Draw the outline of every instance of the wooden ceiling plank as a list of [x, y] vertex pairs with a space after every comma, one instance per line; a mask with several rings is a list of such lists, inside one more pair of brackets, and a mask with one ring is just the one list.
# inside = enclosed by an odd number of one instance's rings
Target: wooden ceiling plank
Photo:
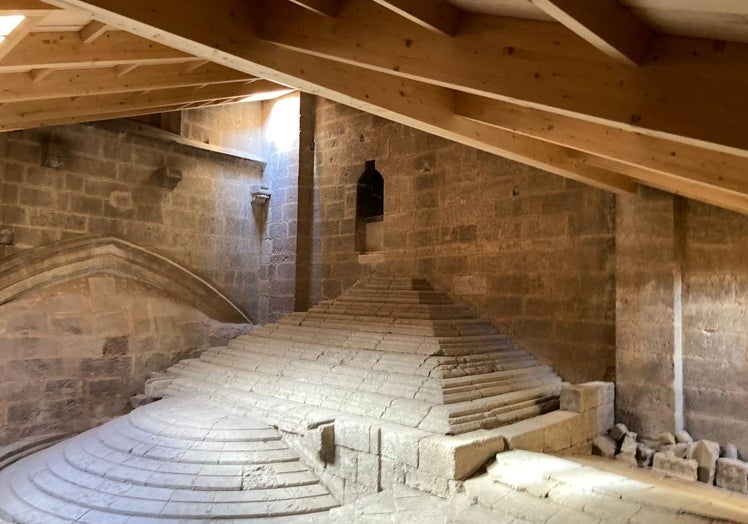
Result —
[[36, 16], [45, 16], [51, 14], [61, 12], [60, 8], [47, 4], [38, 0], [0, 0], [0, 16], [17, 15], [22, 15], [31, 17]]
[[65, 32], [45, 33], [31, 33], [24, 38], [0, 60], [0, 73], [18, 72], [44, 68], [67, 69], [76, 69], [90, 67], [111, 67], [117, 65], [137, 64], [142, 65], [181, 63], [198, 59], [176, 50], [152, 42], [143, 38], [120, 31], [111, 31], [89, 44], [85, 44], [76, 33]]
[[642, 22], [615, 0], [531, 0], [532, 3], [582, 38], [607, 55], [630, 65], [638, 65], [645, 56], [652, 37], [652, 31]]
[[[655, 39], [646, 61], [636, 68], [611, 59], [587, 45], [587, 52], [578, 48], [584, 42], [559, 24], [497, 17], [464, 15], [456, 38], [445, 39], [412, 24], [370, 2], [352, 0], [335, 20], [320, 20], [312, 26], [304, 12], [287, 5], [264, 3], [258, 34], [263, 39], [305, 53], [479, 95], [529, 106], [615, 127], [736, 154], [748, 156], [748, 119], [735, 119], [735, 113], [748, 112], [748, 79], [744, 65], [748, 59], [748, 44], [728, 44], [725, 49], [703, 40], [659, 35]], [[731, 82], [722, 81], [726, 74]]]
[[144, 96], [137, 93], [85, 96], [72, 101], [67, 104], [61, 104], [56, 100], [24, 102], [5, 104], [0, 107], [0, 130], [7, 131], [35, 127], [64, 124], [110, 118], [109, 114], [122, 111], [134, 114], [153, 112], [164, 106], [181, 106], [194, 102], [218, 102], [279, 89], [280, 85], [267, 81], [258, 81], [249, 86], [243, 83], [215, 85], [199, 91], [191, 87], [159, 90]]
[[21, 22], [0, 44], [0, 61], [15, 49], [23, 41], [38, 24], [41, 21], [42, 17], [27, 17], [21, 21]]
[[432, 31], [448, 36], [453, 36], [456, 32], [459, 21], [462, 12], [456, 7], [443, 0], [431, 0], [427, 1], [419, 0], [373, 0], [377, 3], [395, 12], [413, 22]]
[[85, 43], [88, 44], [92, 43], [107, 32], [109, 28], [107, 25], [95, 20], [94, 20], [89, 23], [82, 29], [79, 32], [80, 39]]
[[332, 18], [337, 17], [339, 6], [339, 0], [289, 0], [293, 3], [314, 13]]
[[748, 169], [748, 158], [705, 149], [660, 138], [643, 135], [535, 109], [467, 94], [459, 93], [456, 99], [456, 113], [471, 119], [492, 125], [505, 130], [546, 141], [586, 153], [592, 157], [601, 157], [616, 163], [619, 167], [623, 164], [630, 166], [625, 173], [638, 173], [637, 179], [644, 182], [643, 177], [649, 176], [653, 180], [662, 180], [665, 176], [671, 181], [669, 188], [673, 190], [678, 179], [688, 185], [718, 186], [723, 190], [748, 195], [748, 178], [744, 177]]
[[251, 77], [243, 73], [216, 65], [211, 65], [191, 73], [185, 73], [181, 64], [174, 65], [144, 66], [132, 72], [124, 79], [117, 68], [101, 68], [77, 70], [41, 70], [50, 72], [55, 71], [55, 75], [42, 82], [36, 81], [24, 73], [15, 73], [0, 75], [0, 103], [4, 103], [69, 97], [132, 92], [157, 89], [239, 82], [246, 84]]

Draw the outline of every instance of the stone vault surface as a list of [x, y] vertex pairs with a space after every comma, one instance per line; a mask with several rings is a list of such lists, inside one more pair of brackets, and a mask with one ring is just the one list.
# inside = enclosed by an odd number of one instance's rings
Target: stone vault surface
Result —
[[0, 517], [12, 522], [50, 524], [77, 522], [96, 524], [192, 522], [233, 522], [238, 519], [283, 517], [282, 522], [293, 522], [293, 516], [327, 510], [339, 504], [283, 441], [277, 430], [255, 419], [230, 413], [209, 400], [174, 398], [151, 404], [18, 462], [0, 472]]

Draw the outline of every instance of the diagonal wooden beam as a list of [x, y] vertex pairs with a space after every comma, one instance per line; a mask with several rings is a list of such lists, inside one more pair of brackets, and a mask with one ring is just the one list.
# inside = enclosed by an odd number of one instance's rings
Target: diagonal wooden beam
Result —
[[652, 36], [652, 31], [629, 11], [619, 4], [617, 0], [529, 0], [546, 13], [610, 57], [635, 66], [644, 58]]
[[54, 33], [31, 33], [0, 60], [0, 73], [19, 72], [35, 69], [53, 68], [58, 69], [77, 69], [89, 67], [101, 67], [128, 64], [146, 65], [176, 63], [191, 61], [196, 59], [184, 53], [121, 31], [111, 31], [89, 44], [85, 44], [77, 33], [66, 32]]
[[617, 170], [648, 185], [736, 210], [736, 202], [748, 202], [748, 159], [742, 157], [621, 130], [552, 113], [467, 94], [457, 94], [455, 111], [459, 115], [509, 131], [556, 144], [584, 153], [578, 157], [591, 164]]
[[97, 21], [93, 20], [80, 30], [79, 35], [84, 44], [85, 43], [88, 44], [93, 42], [104, 34], [108, 29], [107, 25]]
[[337, 14], [339, 6], [339, 0], [289, 0], [292, 2], [312, 12], [332, 18], [334, 18]]
[[[207, 65], [195, 71], [185, 73], [183, 64], [144, 66], [133, 71], [124, 79], [117, 68], [97, 68], [77, 70], [65, 70], [43, 69], [32, 71], [32, 75], [21, 73], [0, 74], [0, 104], [17, 102], [58, 98], [132, 92], [147, 90], [226, 83], [252, 80], [253, 78], [243, 73], [214, 64]], [[44, 78], [39, 76], [52, 73], [56, 74]]]
[[635, 68], [608, 58], [557, 23], [463, 14], [458, 35], [450, 40], [416, 26], [371, 2], [351, 0], [335, 20], [319, 19], [314, 25], [307, 14], [289, 4], [264, 3], [258, 33], [261, 38], [298, 51], [483, 96], [534, 107], [590, 121], [723, 151], [748, 156], [748, 119], [736, 119], [735, 114], [748, 114], [748, 76], [743, 74], [748, 58], [748, 45], [729, 43], [723, 48], [705, 40], [658, 35], [654, 40], [647, 59], [641, 67]]
[[449, 36], [453, 36], [457, 28], [461, 13], [459, 9], [443, 0], [373, 0], [377, 3], [395, 12], [409, 20], [430, 30]]
[[[228, 66], [326, 97], [435, 134], [577, 180], [618, 192], [636, 191], [636, 184], [631, 179], [606, 169], [588, 165], [574, 158], [568, 149], [454, 116], [454, 95], [451, 90], [410, 80], [381, 75], [376, 72], [319, 58], [308, 57], [258, 40], [246, 30], [256, 14], [246, 2], [216, 0], [209, 6], [199, 0], [164, 0], [146, 10], [124, 0], [98, 0], [94, 3], [81, 0], [53, 0], [59, 4], [68, 3], [77, 7], [87, 7], [93, 15], [111, 26], [158, 39], [161, 43]], [[219, 27], [192, 23], [196, 19], [214, 19], [231, 12], [230, 23]]]
[[0, 61], [14, 50], [29, 34], [38, 24], [41, 20], [41, 17], [26, 17], [0, 44]]
[[193, 87], [157, 90], [147, 95], [142, 95], [137, 93], [87, 96], [62, 104], [56, 100], [11, 103], [0, 106], [0, 130], [7, 131], [28, 128], [81, 122], [112, 118], [111, 113], [147, 114], [165, 106], [183, 106], [195, 102], [216, 102], [234, 99], [281, 88], [277, 83], [261, 80], [248, 85], [243, 81], [232, 84], [224, 84], [211, 86], [198, 90]]

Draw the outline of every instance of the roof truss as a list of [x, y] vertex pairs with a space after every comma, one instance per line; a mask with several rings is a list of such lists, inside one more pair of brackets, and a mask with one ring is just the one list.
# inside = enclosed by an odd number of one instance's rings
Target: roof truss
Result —
[[[748, 183], [741, 180], [748, 167], [748, 120], [734, 115], [748, 115], [745, 66], [748, 61], [748, 44], [715, 45], [710, 41], [672, 36], [654, 35], [613, 0], [532, 0], [561, 23], [464, 13], [442, 0], [299, 0], [266, 2], [247, 0], [164, 0], [147, 4], [125, 0], [48, 0], [57, 7], [78, 10], [96, 19], [77, 33], [32, 33], [0, 61], [0, 77], [19, 87], [0, 91], [0, 125], [12, 128], [61, 122], [83, 117], [52, 105], [54, 93], [83, 98], [76, 108], [93, 107], [86, 119], [147, 109], [192, 107], [241, 99], [253, 76], [320, 95], [447, 138], [615, 192], [634, 192], [640, 183], [748, 213]], [[0, 11], [4, 3], [31, 4], [33, 0], [0, 0]]]

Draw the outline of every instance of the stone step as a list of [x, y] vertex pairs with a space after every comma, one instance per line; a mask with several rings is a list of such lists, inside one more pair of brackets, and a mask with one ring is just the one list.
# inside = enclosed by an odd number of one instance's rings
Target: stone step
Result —
[[31, 519], [25, 522], [51, 523], [51, 524], [75, 522], [91, 509], [73, 502], [63, 501], [55, 497], [51, 497], [36, 487], [30, 479], [26, 472], [18, 472], [11, 477], [11, 488], [14, 497], [20, 500], [33, 510], [22, 513], [26, 519]]
[[22, 439], [11, 444], [0, 448], [0, 471], [25, 457], [47, 448], [61, 441], [70, 436], [70, 433], [51, 433], [38, 436], [33, 436]]
[[147, 454], [150, 449], [176, 450], [183, 451], [234, 452], [240, 452], [255, 451], [267, 449], [283, 449], [287, 446], [282, 442], [280, 434], [262, 441], [233, 441], [227, 442], [223, 441], [208, 441], [186, 440], [148, 433], [132, 425], [129, 421], [129, 417], [122, 417], [109, 422], [100, 427], [100, 431], [111, 444], [113, 439], [120, 438], [133, 443], [137, 442], [140, 448], [132, 448], [134, 453], [143, 452]]
[[[222, 383], [232, 384], [236, 381], [241, 381], [251, 389], [261, 393], [270, 391], [262, 386], [267, 376], [276, 376], [275, 386], [286, 380], [293, 380], [298, 386], [299, 393], [309, 389], [308, 384], [326, 384], [341, 389], [348, 389], [354, 392], [358, 390], [364, 393], [372, 393], [389, 397], [413, 398], [420, 393], [420, 399], [425, 401], [432, 396], [434, 401], [438, 400], [440, 388], [437, 380], [405, 375], [394, 375], [373, 370], [363, 375], [358, 369], [345, 366], [324, 367], [325, 373], [318, 372], [317, 368], [310, 364], [304, 365], [296, 364], [283, 369], [276, 374], [269, 373], [265, 370], [244, 369], [245, 362], [228, 359], [223, 359], [219, 356], [211, 356], [202, 362], [216, 367], [212, 371], [209, 367], [199, 366], [209, 376], [221, 377]], [[234, 377], [229, 378], [221, 374], [220, 367], [231, 366]], [[318, 393], [325, 394], [324, 388]], [[391, 398], [384, 401], [389, 403]]]

